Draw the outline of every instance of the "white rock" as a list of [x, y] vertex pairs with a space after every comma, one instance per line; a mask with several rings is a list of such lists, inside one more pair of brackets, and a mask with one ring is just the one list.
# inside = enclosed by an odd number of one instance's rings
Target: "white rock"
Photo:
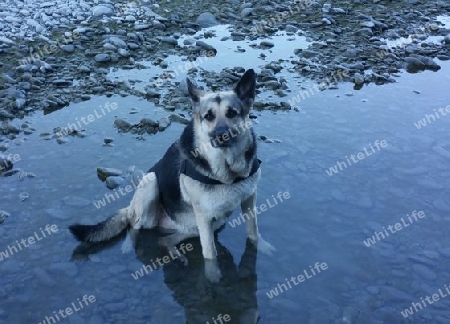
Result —
[[36, 20], [32, 19], [27, 19], [26, 24], [27, 22], [27, 25], [31, 26], [35, 26], [39, 24]]
[[127, 48], [127, 44], [123, 40], [118, 37], [114, 36], [113, 36], [109, 38], [109, 42], [114, 45], [120, 48]]
[[15, 44], [13, 43], [15, 42], [10, 39], [3, 36], [0, 36], [0, 42], [2, 42], [8, 44]]
[[95, 7], [94, 7], [92, 11], [92, 15], [96, 17], [100, 17], [106, 15], [112, 15], [114, 12], [112, 8], [103, 5], [99, 5]]

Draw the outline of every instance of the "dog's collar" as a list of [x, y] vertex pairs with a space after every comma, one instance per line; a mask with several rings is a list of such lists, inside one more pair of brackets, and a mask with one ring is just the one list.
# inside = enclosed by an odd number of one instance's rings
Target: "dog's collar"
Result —
[[[200, 173], [192, 164], [189, 160], [183, 159], [181, 163], [180, 169], [180, 173], [184, 174], [189, 177], [202, 183], [211, 185], [224, 184], [224, 183], [218, 180], [211, 178]], [[255, 158], [253, 163], [252, 168], [248, 177], [252, 176], [258, 170], [262, 160]], [[247, 178], [239, 177], [232, 182], [237, 183]]]

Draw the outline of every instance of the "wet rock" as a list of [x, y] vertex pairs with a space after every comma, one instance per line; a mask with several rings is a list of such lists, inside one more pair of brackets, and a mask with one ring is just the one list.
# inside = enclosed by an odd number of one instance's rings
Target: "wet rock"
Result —
[[111, 56], [108, 54], [104, 54], [103, 53], [95, 55], [95, 58], [94, 58], [96, 62], [100, 63], [107, 62], [111, 61]]
[[13, 168], [13, 162], [11, 156], [7, 155], [0, 154], [0, 173], [4, 172], [5, 171], [9, 170]]
[[219, 24], [213, 14], [209, 12], [205, 12], [201, 14], [200, 14], [196, 20], [196, 22], [200, 27], [205, 28], [206, 28], [218, 25]]
[[0, 36], [0, 42], [7, 44], [10, 44], [11, 45], [16, 43], [12, 40], [4, 36]]
[[270, 48], [274, 47], [274, 43], [270, 41], [265, 40], [260, 42], [260, 46], [263, 48]]
[[366, 22], [362, 22], [360, 23], [361, 27], [375, 28], [373, 27], [375, 27], [375, 23], [371, 21], [364, 21]]
[[159, 39], [161, 42], [175, 46], [178, 45], [178, 42], [174, 37], [168, 36], [164, 37], [160, 37]]
[[67, 137], [61, 136], [63, 137], [58, 137], [56, 140], [57, 143], [61, 145], [61, 144], [65, 144], [70, 142], [70, 141]]
[[355, 86], [360, 87], [364, 84], [365, 80], [363, 75], [359, 73], [355, 73], [354, 76], [354, 82]]
[[118, 50], [118, 54], [123, 57], [128, 58], [126, 57], [130, 57], [130, 52], [129, 54], [128, 50], [121, 48]]
[[189, 46], [195, 44], [196, 41], [194, 39], [190, 38], [187, 38], [183, 40], [183, 44], [187, 46]]
[[97, 176], [103, 181], [107, 180], [105, 179], [111, 176], [120, 176], [123, 174], [121, 170], [113, 168], [108, 168], [98, 167], [97, 170]]
[[132, 124], [122, 119], [118, 118], [114, 120], [114, 125], [119, 131], [124, 132], [131, 130]]
[[145, 90], [145, 94], [147, 99], [158, 98], [160, 98], [161, 94], [156, 91], [150, 87], [146, 87]]
[[253, 8], [244, 8], [241, 12], [241, 18], [245, 18], [252, 15], [253, 13]]
[[29, 193], [25, 192], [21, 192], [19, 195], [19, 199], [22, 203], [23, 202], [28, 199], [29, 199]]
[[61, 79], [57, 79], [52, 82], [55, 86], [60, 87], [66, 87], [72, 85], [72, 81], [68, 80]]
[[91, 70], [88, 66], [84, 65], [80, 65], [77, 69], [78, 72], [89, 73], [91, 72]]
[[209, 52], [214, 52], [215, 55], [217, 52], [217, 51], [213, 46], [206, 43], [202, 41], [198, 41], [197, 40], [196, 45], [199, 47]]
[[125, 41], [124, 41], [120, 38], [116, 36], [113, 36], [109, 38], [109, 42], [115, 46], [126, 49], [127, 47], [127, 45]]
[[142, 118], [139, 124], [140, 127], [147, 127], [158, 128], [159, 125], [158, 122], [153, 120], [149, 118]]
[[449, 34], [445, 36], [444, 39], [444, 43], [446, 44], [450, 44], [450, 34]]
[[311, 58], [320, 54], [320, 52], [312, 50], [305, 50], [307, 49], [300, 51], [300, 55], [305, 58]]
[[66, 52], [71, 53], [73, 53], [75, 50], [75, 46], [71, 44], [67, 44], [69, 45], [65, 45], [61, 46], [61, 49]]
[[427, 57], [414, 54], [410, 55], [412, 56], [407, 57], [404, 59], [406, 63], [406, 70], [410, 73], [414, 73], [427, 69], [434, 71], [438, 71], [441, 67], [435, 62], [434, 62], [432, 58]]
[[[150, 28], [150, 25], [148, 24], [135, 24], [134, 29], [137, 31], [148, 29]], [[157, 23], [156, 21], [155, 24]]]
[[96, 5], [92, 10], [92, 15], [95, 17], [109, 16], [113, 14], [114, 12], [113, 8], [108, 6], [102, 5]]
[[163, 117], [165, 118], [161, 118], [158, 123], [158, 129], [159, 131], [163, 131], [169, 127], [171, 123], [170, 119], [167, 117]]
[[172, 114], [169, 116], [169, 120], [172, 122], [183, 124], [185, 125], [189, 123], [189, 120], [182, 116], [177, 114]]
[[293, 25], [287, 24], [285, 28], [286, 33], [287, 32], [294, 33], [298, 31], [298, 28], [297, 27]]
[[112, 189], [114, 189], [118, 187], [124, 182], [124, 178], [123, 178], [120, 176], [108, 176], [110, 177], [106, 178], [106, 184], [107, 188]]
[[3, 210], [0, 210], [0, 224], [4, 223], [9, 216], [10, 218], [10, 214], [7, 212]]

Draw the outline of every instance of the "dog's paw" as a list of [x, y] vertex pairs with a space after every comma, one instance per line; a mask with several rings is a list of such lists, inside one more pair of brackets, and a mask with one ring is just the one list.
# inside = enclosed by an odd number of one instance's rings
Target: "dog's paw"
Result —
[[211, 282], [215, 283], [219, 282], [222, 276], [217, 261], [217, 259], [205, 259], [205, 267], [204, 269], [205, 273], [205, 277]]
[[261, 237], [259, 237], [257, 241], [253, 241], [258, 251], [270, 256], [272, 256], [276, 249], [273, 245], [265, 240]]

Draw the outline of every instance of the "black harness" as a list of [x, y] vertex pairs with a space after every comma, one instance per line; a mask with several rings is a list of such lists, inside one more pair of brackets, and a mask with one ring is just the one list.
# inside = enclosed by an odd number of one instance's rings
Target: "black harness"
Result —
[[[220, 184], [224, 184], [223, 182], [213, 179], [200, 173], [193, 165], [189, 160], [183, 159], [181, 163], [180, 169], [180, 173], [190, 177], [191, 178], [205, 184], [215, 185]], [[249, 177], [253, 175], [258, 170], [261, 163], [261, 160], [255, 158], [253, 162], [252, 168], [250, 172]], [[232, 182], [235, 183], [239, 182], [247, 178], [239, 177]]]

